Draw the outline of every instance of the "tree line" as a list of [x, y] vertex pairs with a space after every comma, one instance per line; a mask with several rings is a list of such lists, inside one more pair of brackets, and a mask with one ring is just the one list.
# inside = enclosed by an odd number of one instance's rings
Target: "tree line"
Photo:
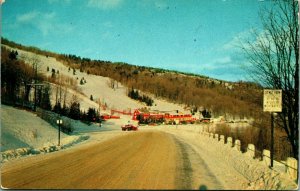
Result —
[[129, 97], [135, 100], [139, 100], [138, 101], [146, 103], [147, 106], [152, 106], [154, 102], [153, 99], [152, 99], [148, 96], [144, 95], [140, 95], [139, 91], [138, 90], [134, 90], [133, 87], [128, 93], [128, 97]]

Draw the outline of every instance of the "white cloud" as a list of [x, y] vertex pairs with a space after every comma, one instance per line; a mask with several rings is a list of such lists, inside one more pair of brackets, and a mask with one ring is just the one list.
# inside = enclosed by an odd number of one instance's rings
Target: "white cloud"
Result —
[[230, 66], [234, 65], [232, 64], [232, 60], [230, 56], [226, 56], [218, 58], [217, 58], [213, 60], [211, 60], [211, 61], [204, 64], [202, 64], [198, 67], [204, 70], [215, 70], [221, 68], [225, 68], [229, 66]]
[[31, 12], [30, 12], [20, 15], [17, 16], [17, 22], [24, 22], [22, 23], [31, 22], [33, 19], [37, 18], [37, 17], [39, 13], [37, 11], [33, 11]]
[[46, 20], [41, 20], [36, 23], [36, 27], [42, 32], [43, 36], [46, 36], [51, 33], [60, 34], [67, 34], [73, 31], [73, 27], [68, 25], [68, 26], [62, 23], [59, 23], [57, 22], [53, 19], [44, 19]]
[[251, 29], [249, 30], [247, 30], [239, 33], [235, 36], [228, 42], [223, 45], [222, 48], [224, 50], [228, 50], [235, 49], [240, 46], [242, 45], [243, 40], [244, 40], [250, 37], [253, 32], [253, 30]]
[[235, 50], [233, 51], [238, 52], [242, 51], [242, 48], [250, 51], [255, 47], [259, 46], [262, 44], [270, 46], [271, 50], [275, 51], [276, 48], [272, 39], [268, 31], [262, 30], [253, 29], [249, 29], [249, 30], [242, 32], [238, 34], [228, 42], [221, 47], [221, 50], [229, 51], [230, 50]]
[[20, 15], [17, 16], [16, 19], [15, 27], [20, 28], [21, 28], [26, 25], [28, 25], [35, 28], [41, 32], [43, 36], [47, 36], [50, 33], [61, 34], [65, 34], [70, 32], [73, 30], [72, 27], [59, 22], [56, 17], [56, 13], [54, 12], [42, 13], [37, 11], [33, 11]]
[[97, 8], [104, 10], [110, 9], [114, 9], [120, 6], [123, 2], [123, 0], [89, 0], [87, 5], [88, 7]]
[[239, 37], [235, 36], [232, 40], [222, 46], [222, 49], [225, 50], [230, 50], [235, 48], [239, 45], [240, 41]]
[[226, 57], [219, 58], [215, 60], [214, 61], [215, 64], [221, 64], [230, 63], [232, 61], [230, 56], [224, 56]]
[[56, 13], [54, 12], [50, 12], [52, 13], [46, 13], [44, 14], [44, 18], [48, 20], [50, 19], [51, 20], [52, 18], [53, 20], [56, 15]]

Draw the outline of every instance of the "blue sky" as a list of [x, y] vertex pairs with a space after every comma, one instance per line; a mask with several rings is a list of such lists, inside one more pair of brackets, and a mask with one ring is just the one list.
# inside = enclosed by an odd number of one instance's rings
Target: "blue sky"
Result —
[[33, 46], [60, 53], [74, 54], [83, 57], [118, 62], [125, 62], [131, 64], [163, 68], [199, 74], [230, 81], [248, 80], [245, 69], [247, 62], [241, 52], [235, 45], [239, 37], [247, 36], [251, 28], [260, 28], [259, 11], [260, 7], [268, 5], [268, 1], [256, 0], [28, 0], [24, 1], [18, 0], [6, 0], [2, 7], [2, 36], [21, 44]]

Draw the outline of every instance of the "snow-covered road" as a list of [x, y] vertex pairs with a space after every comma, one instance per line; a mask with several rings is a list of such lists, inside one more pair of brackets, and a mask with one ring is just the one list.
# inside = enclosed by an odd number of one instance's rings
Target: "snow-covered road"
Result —
[[[191, 147], [194, 153], [200, 157], [204, 161], [202, 161], [212, 173], [214, 177], [218, 180], [222, 188], [227, 189], [233, 189], [242, 190], [246, 189], [253, 190], [268, 190], [272, 189], [287, 190], [293, 190], [297, 189], [297, 185], [286, 173], [272, 170], [260, 160], [250, 158], [246, 153], [242, 153], [233, 148], [223, 144], [207, 136], [201, 135], [201, 126], [192, 125], [190, 126], [157, 126], [155, 129], [169, 133], [175, 136], [180, 140]], [[197, 171], [201, 169], [196, 160], [191, 161], [195, 165], [193, 169]]]
[[[280, 173], [270, 169], [260, 161], [252, 159], [248, 156], [201, 134], [199, 126], [161, 126], [153, 127], [145, 126], [140, 128], [138, 132], [123, 132], [117, 129], [109, 131], [95, 132], [86, 132], [90, 139], [68, 149], [53, 153], [25, 158], [9, 162], [4, 164], [4, 180], [11, 179], [12, 173], [16, 171], [25, 173], [26, 169], [40, 169], [28, 177], [34, 177], [43, 174], [48, 181], [46, 185], [38, 180], [32, 181], [28, 180], [28, 184], [17, 182], [25, 177], [13, 178], [12, 182], [7, 182], [7, 187], [30, 188], [97, 188], [162, 189], [233, 189], [238, 190], [251, 189], [281, 189], [292, 190], [297, 188], [297, 185], [283, 173]], [[63, 165], [68, 166], [67, 170], [77, 172], [76, 176], [69, 176], [70, 180], [60, 181], [56, 181], [56, 176], [50, 175], [48, 176], [44, 169], [38, 168], [37, 164], [43, 164], [46, 168], [49, 161], [53, 161], [51, 168], [51, 172], [56, 172], [55, 168], [64, 169], [65, 167], [57, 164], [61, 161]], [[82, 175], [87, 173], [94, 176], [85, 176], [84, 181], [77, 185], [71, 184], [76, 178], [76, 182], [80, 182]], [[89, 173], [89, 169], [99, 169], [93, 173]], [[68, 173], [63, 170], [57, 176]], [[82, 164], [79, 169], [77, 164]], [[97, 178], [98, 183], [93, 181]], [[98, 160], [103, 162], [98, 163]], [[88, 161], [95, 161], [91, 163]]]
[[[224, 189], [222, 185], [197, 154], [193, 153], [194, 150], [171, 134], [154, 130], [142, 130], [137, 132], [122, 132], [122, 136], [118, 136], [101, 142], [89, 141], [71, 149], [50, 154], [37, 156], [32, 161], [28, 158], [11, 163], [5, 163], [2, 169], [2, 184], [5, 188], [22, 189], [56, 189], [60, 188], [75, 189], [163, 189], [181, 189], [185, 190], [190, 189]], [[117, 132], [107, 132], [110, 134], [121, 135]], [[94, 138], [102, 136], [98, 134]]]

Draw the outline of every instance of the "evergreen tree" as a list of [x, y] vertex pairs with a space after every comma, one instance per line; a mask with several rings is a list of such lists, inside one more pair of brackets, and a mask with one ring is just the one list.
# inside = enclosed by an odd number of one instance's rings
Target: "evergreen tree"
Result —
[[62, 115], [67, 116], [69, 115], [69, 109], [66, 105], [65, 103], [62, 108], [61, 113]]
[[17, 60], [17, 55], [18, 55], [17, 51], [11, 51], [9, 55], [9, 58], [12, 60]]
[[53, 112], [60, 114], [61, 114], [62, 109], [61, 104], [62, 103], [58, 102], [54, 105]]
[[94, 121], [96, 121], [97, 116], [96, 113], [95, 109], [93, 108], [89, 108], [88, 111], [87, 116], [87, 120], [91, 122]]
[[80, 83], [80, 85], [84, 85], [84, 81], [83, 78], [81, 78]]
[[206, 109], [202, 111], [202, 116], [205, 118], [211, 118], [211, 113], [207, 110]]
[[80, 104], [77, 102], [73, 102], [71, 105], [69, 115], [69, 117], [76, 120], [80, 119]]
[[52, 73], [51, 77], [54, 78], [55, 78], [56, 74], [55, 71], [56, 70], [52, 68]]

